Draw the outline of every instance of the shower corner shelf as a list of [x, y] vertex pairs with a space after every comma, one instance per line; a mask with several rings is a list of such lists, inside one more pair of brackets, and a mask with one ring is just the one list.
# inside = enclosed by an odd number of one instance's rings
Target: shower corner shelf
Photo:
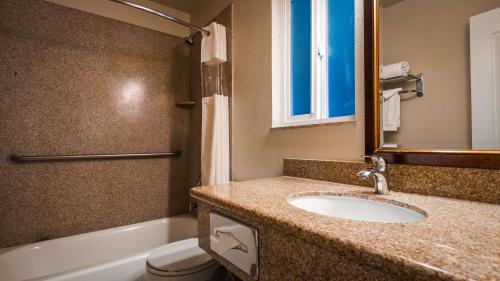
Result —
[[178, 101], [180, 102], [176, 102], [175, 105], [176, 107], [189, 108], [193, 107], [197, 104], [193, 101]]

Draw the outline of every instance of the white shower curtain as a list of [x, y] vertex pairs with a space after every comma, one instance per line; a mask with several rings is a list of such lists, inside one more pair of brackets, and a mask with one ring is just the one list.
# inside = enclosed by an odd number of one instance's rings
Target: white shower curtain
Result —
[[202, 185], [208, 185], [220, 184], [229, 182], [229, 124], [228, 101], [228, 97], [219, 94], [215, 94], [208, 97], [204, 97], [202, 103], [202, 153], [201, 157]]
[[[230, 181], [229, 131], [229, 109], [227, 91], [228, 91], [227, 76], [227, 64], [225, 54], [225, 27], [215, 24], [205, 27], [211, 31], [211, 36], [203, 38], [202, 48], [210, 48], [207, 50], [202, 51], [202, 59], [201, 72], [203, 97], [202, 102], [202, 133], [201, 156], [201, 185], [209, 185], [222, 184]], [[214, 39], [216, 42], [209, 42]]]

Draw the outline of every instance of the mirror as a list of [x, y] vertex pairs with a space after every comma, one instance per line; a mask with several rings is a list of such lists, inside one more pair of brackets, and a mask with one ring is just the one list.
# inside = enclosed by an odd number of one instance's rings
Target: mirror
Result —
[[375, 12], [373, 25], [379, 27], [373, 31], [375, 42], [373, 60], [378, 66], [380, 72], [372, 75], [380, 82], [373, 87], [373, 91], [378, 93], [373, 102], [378, 108], [373, 109], [375, 123], [373, 136], [377, 145], [375, 150], [402, 152], [406, 150], [416, 152], [426, 152], [452, 151], [464, 153], [468, 151], [500, 151], [500, 0], [379, 0], [372, 3]]

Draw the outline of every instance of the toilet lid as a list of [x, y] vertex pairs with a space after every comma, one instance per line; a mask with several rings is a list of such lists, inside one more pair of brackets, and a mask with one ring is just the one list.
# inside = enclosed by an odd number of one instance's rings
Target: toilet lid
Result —
[[167, 244], [152, 251], [147, 259], [147, 264], [151, 267], [157, 270], [171, 272], [190, 271], [197, 268], [202, 267], [211, 262], [213, 258], [198, 246], [198, 238], [193, 238]]

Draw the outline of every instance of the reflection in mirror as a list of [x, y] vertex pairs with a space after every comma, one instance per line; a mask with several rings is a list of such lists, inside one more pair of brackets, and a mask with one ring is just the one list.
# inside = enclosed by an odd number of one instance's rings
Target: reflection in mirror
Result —
[[500, 150], [500, 0], [381, 0], [379, 19], [380, 27], [379, 31], [380, 91], [380, 135], [382, 148], [415, 149], [478, 150]]

